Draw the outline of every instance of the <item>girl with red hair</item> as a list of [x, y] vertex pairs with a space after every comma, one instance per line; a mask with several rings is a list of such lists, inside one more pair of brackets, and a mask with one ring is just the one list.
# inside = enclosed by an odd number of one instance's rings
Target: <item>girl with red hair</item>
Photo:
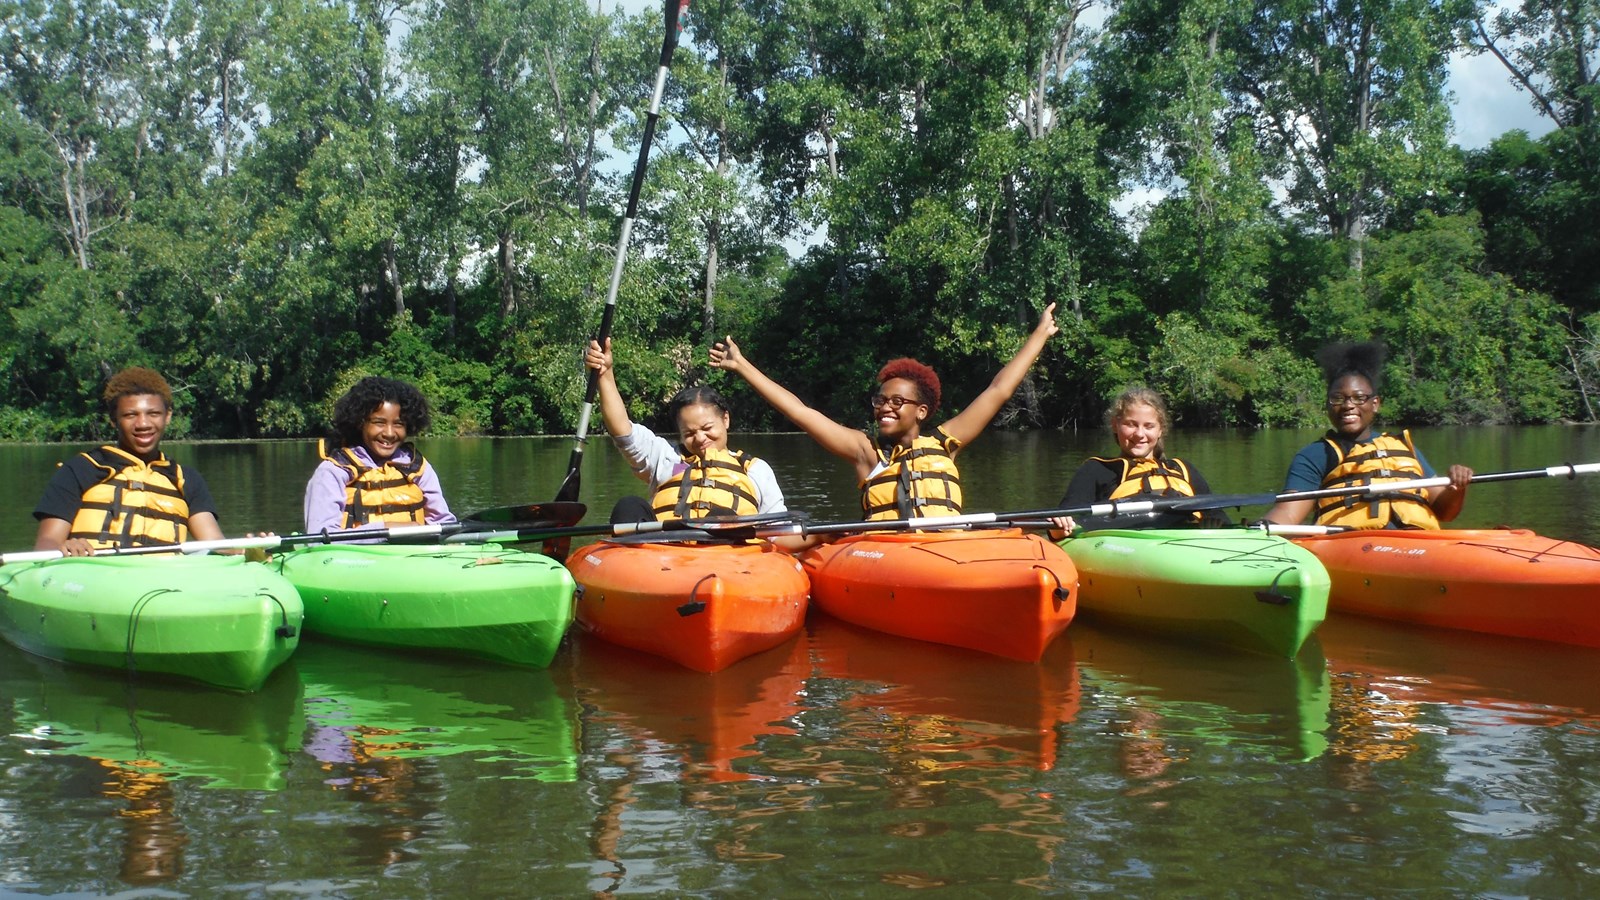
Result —
[[771, 379], [746, 360], [731, 337], [711, 349], [710, 362], [743, 378], [768, 402], [829, 451], [853, 466], [862, 489], [863, 511], [867, 519], [878, 520], [961, 514], [963, 499], [955, 455], [978, 436], [1011, 397], [1048, 340], [1058, 329], [1053, 317], [1055, 305], [1051, 303], [1020, 350], [964, 410], [935, 428], [929, 420], [938, 409], [942, 394], [939, 379], [932, 369], [912, 359], [894, 359], [878, 373], [878, 389], [870, 401], [877, 427], [875, 437], [832, 420]]

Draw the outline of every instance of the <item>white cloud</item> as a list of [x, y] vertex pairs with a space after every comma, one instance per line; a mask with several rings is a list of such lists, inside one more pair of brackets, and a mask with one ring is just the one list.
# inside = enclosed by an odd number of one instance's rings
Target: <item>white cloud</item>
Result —
[[1529, 95], [1515, 86], [1504, 66], [1489, 53], [1470, 56], [1458, 52], [1450, 61], [1448, 86], [1454, 95], [1452, 111], [1454, 121], [1453, 136], [1456, 144], [1466, 149], [1482, 148], [1504, 133], [1517, 128], [1537, 137], [1551, 130], [1554, 124], [1531, 107]]

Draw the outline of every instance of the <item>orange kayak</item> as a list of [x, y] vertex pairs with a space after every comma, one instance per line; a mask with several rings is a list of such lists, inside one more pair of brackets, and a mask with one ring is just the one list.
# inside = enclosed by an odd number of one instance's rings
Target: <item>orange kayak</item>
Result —
[[774, 647], [795, 636], [803, 625], [809, 588], [805, 572], [793, 557], [770, 544], [731, 544], [628, 543], [604, 541], [577, 549], [566, 563], [577, 583], [576, 620], [581, 628], [611, 643], [662, 656], [701, 672], [716, 672], [745, 657]]
[[1600, 647], [1600, 549], [1519, 530], [1351, 531], [1295, 539], [1322, 560], [1332, 580], [1329, 609], [1424, 625]]
[[812, 582], [812, 597], [821, 609], [838, 618], [882, 632], [978, 650], [1031, 663], [1039, 660], [1050, 642], [1068, 626], [1076, 610], [1078, 576], [1070, 558], [1060, 547], [1040, 537], [1014, 530], [862, 534], [807, 550], [801, 556]]

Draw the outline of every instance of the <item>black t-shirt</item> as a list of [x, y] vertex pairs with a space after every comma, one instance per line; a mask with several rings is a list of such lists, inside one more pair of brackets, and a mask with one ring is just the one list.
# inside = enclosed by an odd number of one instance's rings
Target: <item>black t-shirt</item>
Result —
[[[72, 522], [81, 506], [83, 493], [106, 478], [106, 471], [92, 463], [81, 454], [76, 454], [62, 463], [48, 483], [42, 496], [33, 513], [35, 519], [57, 518]], [[188, 467], [180, 467], [182, 472], [183, 494], [191, 517], [202, 512], [216, 513], [214, 501], [206, 483], [199, 473]]]
[[[1111, 494], [1122, 482], [1124, 463], [1120, 458], [1114, 459], [1091, 458], [1083, 463], [1075, 473], [1060, 503], [1061, 508], [1081, 507], [1109, 501]], [[1087, 517], [1077, 520], [1080, 526], [1089, 530], [1100, 528], [1164, 528], [1192, 526], [1197, 524], [1192, 513], [1149, 512], [1103, 517]], [[1190, 477], [1190, 483], [1196, 495], [1213, 493], [1202, 474], [1192, 465], [1184, 463]], [[1211, 528], [1231, 524], [1227, 515], [1219, 511], [1205, 511], [1203, 525]], [[1126, 499], [1159, 499], [1150, 495], [1137, 495]]]

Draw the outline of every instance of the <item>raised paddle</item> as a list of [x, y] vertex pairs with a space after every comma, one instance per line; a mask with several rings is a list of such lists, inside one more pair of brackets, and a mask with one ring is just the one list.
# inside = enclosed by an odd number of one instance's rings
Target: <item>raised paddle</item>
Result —
[[[678, 43], [682, 13], [687, 10], [690, 0], [665, 0], [665, 29], [656, 78], [639, 151], [634, 169], [627, 207], [620, 226], [613, 268], [598, 333], [595, 339], [604, 347], [612, 328], [620, 282], [654, 134], [659, 118], [660, 104], [673, 53]], [[574, 501], [578, 499], [581, 476], [581, 466], [589, 423], [598, 392], [599, 372], [589, 368], [575, 439], [569, 459], [568, 471], [554, 498], [559, 501]]]

